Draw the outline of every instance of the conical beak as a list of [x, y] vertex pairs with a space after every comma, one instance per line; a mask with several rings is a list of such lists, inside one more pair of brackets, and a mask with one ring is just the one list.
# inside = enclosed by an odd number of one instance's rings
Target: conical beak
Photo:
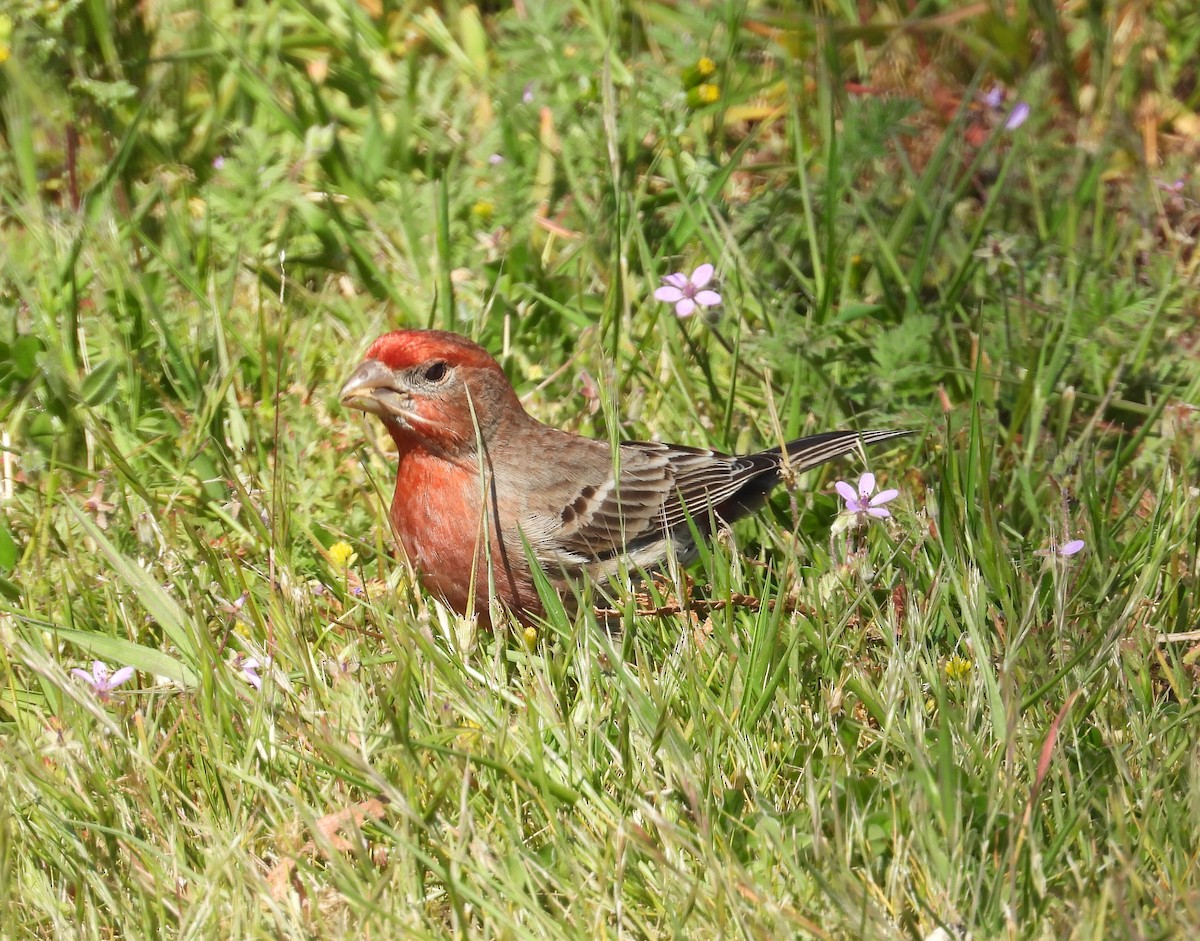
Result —
[[369, 359], [362, 362], [342, 387], [339, 396], [342, 405], [385, 417], [401, 418], [405, 415], [404, 403], [408, 397], [396, 389], [396, 376], [388, 367], [378, 360]]

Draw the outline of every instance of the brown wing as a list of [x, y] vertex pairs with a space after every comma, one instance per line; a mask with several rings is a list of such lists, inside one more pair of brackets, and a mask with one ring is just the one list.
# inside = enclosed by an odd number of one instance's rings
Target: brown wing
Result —
[[667, 448], [632, 448], [623, 444], [620, 449], [619, 483], [611, 473], [604, 481], [594, 481], [581, 486], [562, 511], [544, 547], [555, 561], [589, 564], [614, 559], [641, 537], [663, 531], [659, 520], [665, 503], [673, 492], [675, 475]]
[[[783, 449], [772, 449], [745, 456], [732, 456], [718, 451], [658, 443], [626, 442], [620, 446], [619, 485], [612, 476], [580, 486], [556, 519], [545, 515], [527, 516], [521, 525], [537, 557], [544, 563], [575, 568], [607, 563], [626, 553], [637, 565], [652, 566], [666, 557], [668, 540], [685, 547], [691, 542], [688, 515], [702, 534], [710, 531], [715, 520], [732, 522], [757, 508], [780, 479], [784, 451], [796, 473], [805, 470], [860, 447], [903, 435], [907, 432], [860, 432], [840, 431], [790, 441]], [[564, 479], [579, 480], [579, 468], [558, 468]]]
[[574, 566], [608, 562], [628, 553], [636, 564], [654, 565], [667, 555], [667, 540], [685, 523], [689, 512], [702, 532], [709, 530], [712, 511], [729, 502], [757, 476], [767, 475], [778, 481], [779, 453], [736, 457], [709, 449], [695, 449], [656, 443], [629, 442], [621, 444], [619, 484], [611, 475], [604, 481], [581, 486], [556, 520], [543, 519], [531, 529], [543, 537], [530, 542], [541, 560]]

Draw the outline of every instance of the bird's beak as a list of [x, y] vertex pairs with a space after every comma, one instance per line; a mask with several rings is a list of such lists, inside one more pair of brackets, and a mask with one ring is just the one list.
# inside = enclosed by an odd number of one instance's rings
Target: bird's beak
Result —
[[397, 389], [396, 375], [379, 360], [369, 359], [362, 362], [341, 388], [339, 398], [343, 405], [387, 418], [404, 419], [407, 413], [408, 396]]

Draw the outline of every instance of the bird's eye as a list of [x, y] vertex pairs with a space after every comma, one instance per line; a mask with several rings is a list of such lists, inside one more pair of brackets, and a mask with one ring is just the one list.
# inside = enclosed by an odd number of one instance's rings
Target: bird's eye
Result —
[[426, 366], [422, 374], [423, 379], [428, 382], [435, 383], [441, 382], [448, 376], [449, 372], [447, 364], [441, 361], [437, 361]]

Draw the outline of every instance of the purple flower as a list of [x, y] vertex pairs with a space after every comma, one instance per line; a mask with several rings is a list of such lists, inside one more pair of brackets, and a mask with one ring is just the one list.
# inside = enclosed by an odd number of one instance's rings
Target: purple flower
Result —
[[1017, 129], [1028, 119], [1031, 110], [1028, 103], [1020, 101], [1015, 106], [1006, 120], [1004, 126], [1005, 130], [1011, 131]]
[[262, 663], [255, 657], [246, 657], [239, 653], [234, 658], [231, 664], [232, 668], [238, 673], [239, 677], [253, 687], [256, 691], [260, 691], [262, 687], [262, 679], [257, 671], [267, 665]]
[[664, 285], [655, 290], [654, 297], [660, 301], [674, 304], [676, 315], [682, 319], [691, 316], [698, 307], [712, 307], [722, 303], [721, 295], [712, 290], [704, 290], [714, 275], [714, 266], [710, 264], [702, 264], [690, 276], [681, 272], [668, 275], [662, 279]]
[[225, 157], [221, 155], [217, 155], [212, 161], [212, 165], [213, 169], [219, 171], [223, 169], [225, 165]]
[[498, 153], [493, 153], [488, 158], [488, 163], [493, 166], [496, 166], [504, 162], [504, 157]]
[[848, 482], [839, 480], [835, 484], [835, 489], [845, 502], [844, 511], [861, 521], [869, 517], [880, 519], [892, 516], [884, 505], [898, 497], [899, 490], [893, 489], [886, 490], [872, 496], [876, 485], [875, 474], [868, 472], [859, 477], [857, 492]]
[[535, 93], [535, 83], [531, 81], [524, 86], [522, 94], [522, 103], [529, 104], [534, 101]]
[[[1013, 131], [1023, 125], [1030, 115], [1031, 111], [1030, 105], [1023, 101], [1018, 101], [1006, 117], [1003, 127], [1008, 131]], [[991, 111], [998, 111], [1002, 109], [1006, 96], [1004, 88], [999, 84], [995, 84], [982, 97], [983, 104]]]
[[1056, 542], [1052, 540], [1049, 546], [1042, 549], [1036, 550], [1034, 554], [1040, 556], [1047, 556], [1070, 557], [1082, 550], [1085, 546], [1085, 541], [1081, 539], [1074, 539], [1060, 546]]
[[129, 666], [123, 667], [111, 674], [107, 665], [100, 660], [93, 661], [91, 673], [77, 668], [71, 671], [72, 675], [90, 685], [100, 702], [106, 702], [110, 700], [112, 691], [132, 678], [135, 672], [133, 667]]

